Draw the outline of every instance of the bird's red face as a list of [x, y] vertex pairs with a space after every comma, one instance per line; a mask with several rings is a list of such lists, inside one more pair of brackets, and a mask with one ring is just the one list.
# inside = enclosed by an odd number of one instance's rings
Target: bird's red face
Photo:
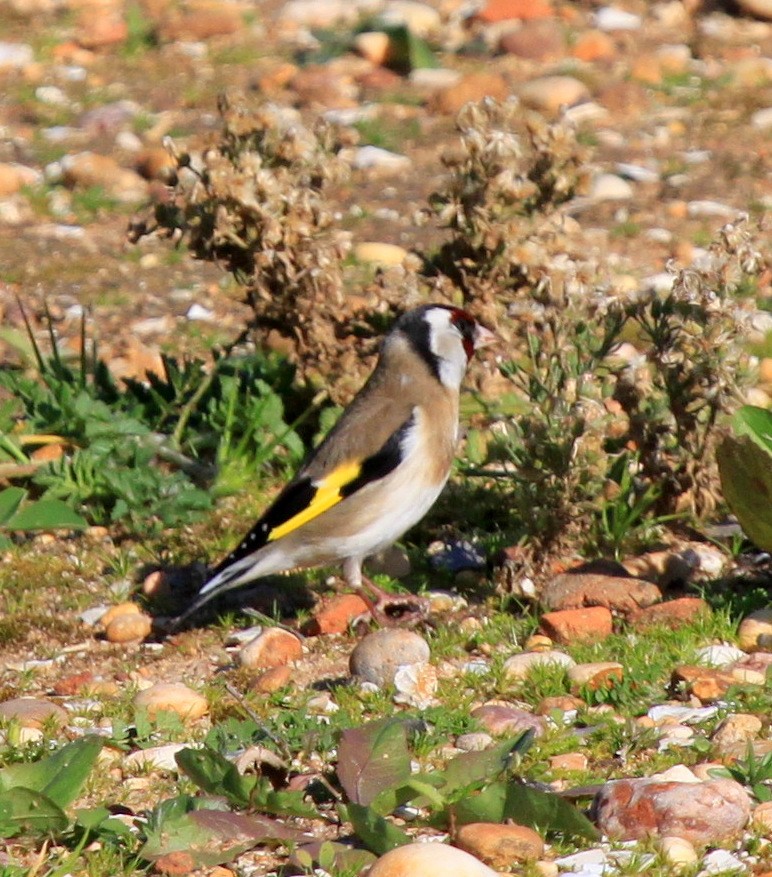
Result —
[[474, 317], [465, 310], [460, 308], [452, 308], [451, 313], [451, 323], [461, 333], [463, 348], [469, 361], [476, 350], [491, 343], [496, 339], [494, 333], [479, 324]]

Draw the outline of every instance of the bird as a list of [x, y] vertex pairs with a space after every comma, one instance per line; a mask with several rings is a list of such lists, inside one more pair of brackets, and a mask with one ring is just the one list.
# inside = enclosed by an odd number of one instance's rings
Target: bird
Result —
[[171, 629], [177, 629], [212, 599], [262, 577], [290, 570], [341, 564], [346, 585], [363, 596], [372, 616], [381, 623], [389, 623], [389, 609], [413, 605], [413, 612], [421, 614], [420, 597], [388, 594], [363, 575], [362, 562], [393, 544], [429, 511], [448, 480], [459, 440], [459, 393], [467, 368], [476, 350], [493, 342], [496, 336], [463, 308], [432, 302], [407, 311], [400, 316], [383, 339], [375, 369], [323, 441], [311, 452], [296, 474], [240, 542], [212, 571], [189, 607], [171, 622]]

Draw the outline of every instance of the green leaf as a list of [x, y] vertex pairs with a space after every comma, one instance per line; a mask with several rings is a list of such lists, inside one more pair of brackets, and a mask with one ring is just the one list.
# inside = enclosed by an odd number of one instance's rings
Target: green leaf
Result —
[[525, 731], [515, 739], [504, 741], [488, 749], [477, 752], [468, 752], [458, 756], [450, 761], [444, 770], [445, 786], [442, 790], [446, 796], [451, 796], [453, 793], [489, 782], [501, 775], [508, 767], [516, 753], [524, 753], [530, 746], [534, 738], [533, 731]]
[[26, 497], [27, 491], [19, 487], [8, 487], [0, 492], [0, 526], [4, 526], [8, 520], [12, 518], [21, 503]]
[[235, 765], [216, 751], [208, 747], [200, 749], [184, 749], [175, 754], [175, 760], [179, 767], [196, 785], [209, 794], [224, 795], [233, 803], [244, 808], [249, 804], [251, 795], [256, 783], [256, 778], [241, 776]]
[[386, 789], [404, 785], [411, 775], [410, 760], [404, 723], [398, 719], [389, 719], [366, 724], [361, 727], [344, 730], [341, 734], [338, 746], [337, 774], [340, 782], [349, 800], [357, 804], [369, 805]]
[[191, 857], [191, 870], [197, 867], [209, 867], [229, 861], [259, 844], [298, 843], [309, 840], [308, 835], [264, 816], [247, 815], [220, 810], [200, 809], [181, 813], [175, 806], [162, 818], [157, 817], [148, 825], [147, 840], [139, 854], [140, 858], [152, 861], [174, 852], [187, 852]]
[[88, 526], [88, 522], [65, 503], [57, 499], [44, 499], [29, 504], [21, 509], [5, 523], [5, 528], [13, 530], [81, 529]]
[[0, 837], [7, 838], [29, 833], [34, 834], [57, 833], [66, 829], [68, 822], [66, 814], [49, 798], [39, 792], [23, 787], [14, 787], [0, 794]]
[[598, 833], [594, 826], [578, 809], [558, 795], [542, 791], [515, 780], [505, 783], [495, 783], [485, 788], [477, 795], [472, 795], [459, 802], [451, 808], [457, 825], [478, 822], [503, 822], [510, 819], [520, 824], [532, 827], [543, 833], [590, 839], [597, 839]]
[[437, 68], [439, 63], [435, 55], [426, 42], [411, 32], [406, 25], [380, 25], [377, 29], [386, 33], [389, 38], [389, 45], [388, 66], [400, 73], [408, 73], [415, 69], [422, 68]]
[[740, 408], [733, 417], [731, 422], [734, 433], [738, 436], [748, 435], [763, 449], [772, 454], [772, 411], [755, 406], [747, 405]]
[[766, 449], [763, 434], [727, 436], [717, 449], [717, 458], [724, 497], [747, 535], [762, 550], [772, 550], [772, 453]]
[[354, 803], [339, 806], [341, 818], [350, 822], [356, 834], [365, 846], [372, 852], [379, 856], [397, 847], [410, 843], [411, 839], [407, 834], [378, 814], [370, 807]]
[[99, 737], [91, 735], [69, 743], [53, 754], [36, 762], [12, 764], [0, 770], [0, 791], [6, 792], [20, 786], [41, 794], [59, 807], [65, 807], [77, 797], [98, 756], [104, 741]]

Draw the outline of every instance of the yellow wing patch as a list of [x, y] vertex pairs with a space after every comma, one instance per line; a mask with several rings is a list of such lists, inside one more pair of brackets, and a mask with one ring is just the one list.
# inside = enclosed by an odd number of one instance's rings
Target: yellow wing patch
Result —
[[282, 524], [272, 530], [267, 541], [271, 542], [281, 538], [317, 517], [338, 503], [342, 498], [341, 489], [358, 477], [361, 472], [361, 462], [355, 461], [342, 463], [316, 485], [316, 491], [312, 500], [304, 509]]

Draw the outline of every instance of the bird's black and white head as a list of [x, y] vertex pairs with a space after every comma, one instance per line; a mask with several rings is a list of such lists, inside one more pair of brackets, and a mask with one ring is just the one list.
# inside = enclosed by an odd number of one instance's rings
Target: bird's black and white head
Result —
[[387, 341], [396, 338], [404, 339], [439, 381], [448, 388], [458, 389], [463, 379], [467, 366], [475, 351], [493, 340], [493, 333], [479, 324], [472, 315], [460, 308], [438, 304], [428, 304], [404, 313], [395, 324]]

